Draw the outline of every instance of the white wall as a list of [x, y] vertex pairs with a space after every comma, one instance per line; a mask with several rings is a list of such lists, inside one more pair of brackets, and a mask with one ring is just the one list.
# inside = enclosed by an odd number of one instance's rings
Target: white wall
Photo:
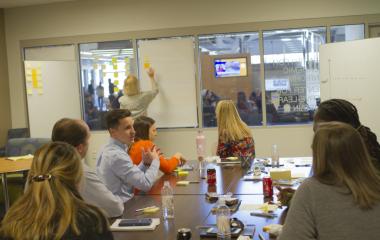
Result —
[[[19, 44], [21, 40], [103, 33], [196, 26], [251, 22], [340, 16], [373, 14], [380, 13], [380, 0], [338, 0], [334, 1], [326, 0], [315, 1], [289, 0], [280, 1], [276, 0], [241, 0], [237, 1], [225, 0], [194, 0], [190, 1], [172, 0], [157, 1], [153, 0], [110, 0], [106, 1], [96, 0], [81, 0], [79, 1], [9, 9], [5, 9], [5, 16], [11, 107], [12, 127], [23, 127], [27, 126], [27, 120], [21, 57]], [[259, 155], [269, 155], [269, 146], [273, 138], [282, 147], [284, 155], [310, 155], [309, 145], [310, 147], [311, 127], [279, 127], [264, 129], [253, 129]], [[191, 158], [194, 158], [194, 144], [195, 130], [174, 130], [160, 133], [159, 142], [161, 148], [167, 153], [172, 153], [176, 150], [181, 151]], [[97, 147], [103, 140], [104, 134], [96, 133], [92, 139], [92, 149]], [[216, 130], [210, 130], [208, 138], [216, 141]]]

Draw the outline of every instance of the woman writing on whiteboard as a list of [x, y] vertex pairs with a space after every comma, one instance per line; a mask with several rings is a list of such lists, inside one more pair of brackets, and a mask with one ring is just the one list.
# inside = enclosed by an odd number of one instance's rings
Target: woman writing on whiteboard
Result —
[[133, 75], [129, 75], [124, 82], [124, 96], [120, 97], [119, 101], [121, 109], [128, 109], [132, 114], [132, 118], [136, 118], [143, 115], [146, 115], [146, 111], [149, 105], [153, 100], [159, 92], [157, 83], [154, 78], [154, 70], [150, 67], [147, 72], [147, 73], [151, 81], [152, 89], [151, 91], [141, 92], [140, 89], [138, 79]]
[[[157, 135], [157, 132], [155, 122], [153, 119], [145, 116], [139, 116], [135, 121], [133, 126], [135, 130], [135, 141], [132, 145], [129, 150], [129, 154], [134, 164], [138, 165], [142, 160], [142, 149], [153, 149], [155, 145], [153, 141]], [[165, 173], [168, 174], [172, 173], [175, 168], [179, 165], [181, 165], [186, 162], [181, 153], [174, 154], [171, 158], [166, 158], [161, 151], [159, 155], [160, 163], [160, 170]]]
[[255, 150], [254, 141], [250, 130], [246, 124], [242, 121], [234, 104], [232, 100], [223, 100], [218, 102], [216, 109], [216, 114], [218, 130], [218, 141], [217, 152], [216, 154], [222, 158], [230, 157], [234, 156], [237, 157], [242, 156], [255, 158]]

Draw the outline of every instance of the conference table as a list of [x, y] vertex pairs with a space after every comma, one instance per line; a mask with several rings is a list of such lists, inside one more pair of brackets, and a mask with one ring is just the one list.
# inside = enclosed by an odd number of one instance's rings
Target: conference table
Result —
[[21, 159], [15, 161], [11, 160], [1, 157], [0, 160], [0, 172], [2, 180], [2, 184], [4, 197], [5, 210], [6, 212], [9, 208], [9, 195], [7, 183], [7, 174], [12, 173], [21, 172], [29, 170], [31, 166], [33, 158], [29, 158]]
[[[216, 206], [217, 202], [211, 202], [206, 199], [206, 193], [210, 191], [220, 194], [230, 194], [242, 201], [236, 212], [231, 213], [231, 218], [237, 218], [245, 224], [245, 229], [244, 234], [253, 235], [253, 239], [259, 239], [257, 234], [261, 234], [269, 240], [268, 234], [263, 232], [263, 227], [269, 224], [277, 223], [281, 223], [283, 218], [286, 214], [286, 208], [278, 208], [275, 212], [278, 217], [270, 218], [251, 216], [250, 214], [254, 208], [268, 201], [277, 202], [275, 194], [271, 199], [264, 198], [263, 191], [262, 181], [249, 181], [243, 179], [248, 170], [243, 168], [238, 164], [223, 164], [209, 163], [206, 168], [214, 168], [216, 171], [216, 186], [208, 186], [204, 173], [199, 170], [197, 161], [189, 161], [195, 168], [186, 176], [179, 176], [175, 173], [168, 175], [164, 175], [159, 178], [149, 192], [136, 192], [134, 197], [125, 204], [125, 210], [122, 218], [160, 218], [160, 223], [155, 230], [145, 231], [113, 231], [114, 239], [132, 239], [136, 240], [151, 239], [176, 239], [178, 229], [183, 228], [190, 228], [192, 235], [192, 239], [201, 239], [199, 233], [202, 228], [216, 226], [216, 218], [211, 209]], [[174, 219], [164, 220], [162, 216], [160, 191], [165, 181], [168, 181], [174, 190], [174, 199], [175, 213]], [[298, 176], [302, 174], [307, 177], [311, 167], [297, 167], [293, 164], [284, 166], [296, 172]], [[148, 214], [143, 214], [135, 210], [150, 206], [156, 206], [160, 207], [160, 211]], [[177, 186], [175, 182], [184, 180], [194, 182], [184, 186]], [[266, 167], [266, 171], [271, 170]]]

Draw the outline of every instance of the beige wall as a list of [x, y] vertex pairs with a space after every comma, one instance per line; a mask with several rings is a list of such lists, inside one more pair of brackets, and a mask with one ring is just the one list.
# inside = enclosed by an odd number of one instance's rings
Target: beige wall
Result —
[[[20, 40], [48, 38], [103, 33], [109, 33], [185, 27], [268, 21], [327, 17], [372, 14], [380, 13], [380, 0], [338, 0], [334, 1], [324, 0], [317, 1], [287, 0], [282, 1], [274, 0], [263, 1], [255, 0], [243, 0], [235, 1], [225, 0], [213, 1], [195, 0], [189, 1], [167, 0], [162, 1], [148, 0], [111, 0], [107, 1], [95, 0], [83, 0], [79, 1], [10, 9], [5, 10], [7, 50], [8, 56], [9, 82], [11, 100], [12, 127], [23, 127], [27, 125], [27, 119], [20, 47]], [[253, 128], [259, 156], [268, 155], [271, 142], [278, 143], [284, 155], [309, 155], [311, 132], [310, 126], [289, 127]], [[169, 130], [161, 131], [158, 143], [166, 153], [173, 153], [177, 150], [183, 152], [191, 158], [195, 158], [194, 147], [195, 130]], [[97, 151], [98, 146], [102, 144], [105, 139], [106, 133], [95, 133], [92, 139], [91, 154]], [[216, 130], [206, 131], [210, 142], [216, 142]]]
[[7, 131], [11, 126], [11, 114], [9, 94], [9, 84], [8, 73], [7, 56], [6, 52], [5, 33], [4, 17], [4, 13], [2, 9], [0, 9], [0, 117], [0, 146], [4, 145], [6, 141]]

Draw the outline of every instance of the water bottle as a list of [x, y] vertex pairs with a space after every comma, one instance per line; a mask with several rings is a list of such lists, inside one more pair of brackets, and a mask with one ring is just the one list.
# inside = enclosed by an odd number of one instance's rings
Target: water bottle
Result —
[[198, 160], [200, 161], [204, 160], [205, 154], [206, 140], [202, 130], [198, 130], [198, 133], [196, 139], [196, 147]]
[[161, 190], [162, 204], [163, 218], [165, 219], [169, 219], [174, 218], [174, 201], [173, 190], [169, 183], [169, 181], [165, 181], [164, 184], [163, 188]]
[[272, 147], [271, 156], [272, 162], [272, 166], [273, 168], [278, 167], [279, 167], [279, 153], [278, 148], [276, 144], [273, 144]]
[[220, 240], [230, 240], [231, 238], [230, 218], [230, 210], [225, 204], [225, 199], [221, 196], [220, 195], [216, 213], [216, 217], [217, 229], [218, 229], [217, 234], [217, 239]]

